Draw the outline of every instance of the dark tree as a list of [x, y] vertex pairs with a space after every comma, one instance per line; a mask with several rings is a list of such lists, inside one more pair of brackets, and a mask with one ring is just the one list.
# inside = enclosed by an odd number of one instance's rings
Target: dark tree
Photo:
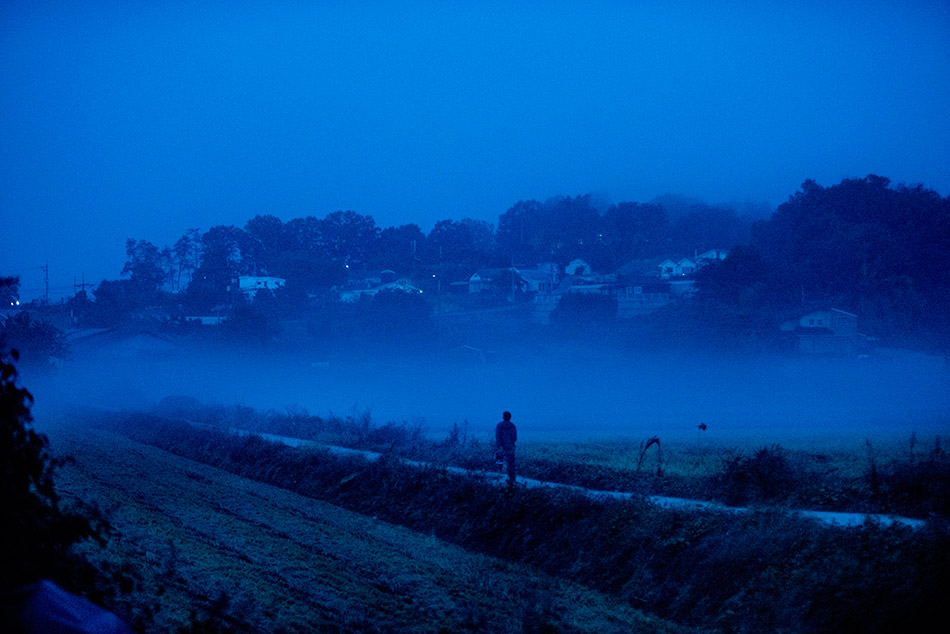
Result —
[[63, 333], [46, 321], [40, 320], [33, 320], [28, 312], [22, 311], [0, 322], [0, 354], [5, 355], [16, 349], [22, 356], [22, 363], [32, 368], [48, 368], [66, 357], [67, 348]]
[[736, 246], [732, 249], [724, 261], [713, 263], [697, 272], [696, 277], [703, 298], [713, 298], [717, 301], [735, 308], [748, 308], [769, 306], [777, 307], [774, 293], [777, 289], [777, 282], [773, 265], [766, 261], [755, 247]]
[[541, 257], [541, 233], [544, 222], [544, 213], [542, 204], [535, 200], [518, 202], [499, 217], [496, 239], [497, 248], [501, 257], [509, 264], [518, 264], [533, 263], [539, 261]]
[[352, 211], [337, 211], [326, 216], [320, 226], [320, 243], [333, 262], [355, 269], [362, 269], [366, 267], [375, 251], [379, 236], [379, 231], [372, 216], [359, 214]]
[[181, 289], [182, 279], [185, 274], [190, 278], [200, 265], [201, 246], [199, 229], [195, 228], [189, 230], [178, 239], [171, 249], [173, 286], [175, 293]]
[[242, 272], [242, 264], [240, 246], [243, 240], [243, 231], [233, 226], [220, 225], [210, 228], [201, 238], [201, 262], [194, 274], [187, 290], [189, 303], [196, 309], [207, 309], [217, 305], [228, 304], [230, 300], [229, 289], [234, 278]]
[[700, 278], [706, 298], [735, 307], [766, 306], [788, 314], [821, 306], [833, 306], [859, 314], [859, 330], [894, 342], [910, 338], [944, 350], [950, 347], [947, 332], [950, 327], [950, 264], [944, 255], [950, 247], [950, 200], [920, 186], [891, 188], [888, 179], [872, 175], [862, 179], [847, 179], [827, 189], [808, 179], [769, 219], [753, 225], [752, 251], [734, 251], [724, 263], [705, 272]]
[[556, 197], [546, 201], [543, 207], [544, 213], [544, 222], [540, 231], [541, 255], [547, 260], [553, 261], [562, 266], [577, 258], [589, 260], [595, 255], [599, 245], [599, 240], [601, 217], [593, 206], [590, 195], [572, 197]]
[[461, 265], [470, 266], [476, 262], [476, 248], [475, 235], [473, 235], [473, 221], [456, 221], [447, 219], [436, 222], [426, 239], [428, 261], [434, 263], [443, 263], [447, 265], [456, 267]]
[[705, 252], [711, 249], [729, 249], [734, 246], [748, 244], [751, 238], [752, 219], [748, 217], [740, 217], [732, 208], [716, 207], [698, 203], [674, 221], [670, 230], [670, 245], [673, 252], [688, 255]]
[[157, 291], [163, 284], [168, 275], [164, 265], [164, 259], [161, 251], [153, 244], [144, 240], [137, 241], [131, 238], [126, 241], [127, 260], [122, 270], [122, 275], [129, 275], [129, 290], [135, 295], [133, 302], [137, 305], [147, 305], [153, 302]]
[[426, 251], [426, 236], [416, 224], [408, 224], [396, 227], [388, 227], [381, 230], [378, 242], [378, 247], [373, 262], [374, 266], [381, 269], [389, 269], [399, 272], [410, 272], [416, 269], [417, 263], [421, 262], [420, 255]]
[[459, 222], [465, 227], [467, 227], [471, 240], [472, 250], [475, 257], [483, 262], [490, 258], [495, 249], [495, 231], [493, 225], [486, 221], [469, 218], [464, 218]]
[[613, 271], [630, 261], [663, 255], [668, 248], [669, 223], [664, 209], [659, 205], [622, 202], [610, 207], [603, 216], [598, 257], [592, 259], [591, 263], [596, 269], [604, 271]]
[[256, 275], [277, 275], [281, 254], [292, 249], [284, 225], [280, 219], [272, 215], [259, 215], [248, 221], [245, 226], [240, 247], [242, 255], [248, 262], [247, 267], [249, 272]]
[[97, 535], [90, 522], [80, 516], [64, 512], [60, 507], [53, 479], [54, 469], [59, 462], [51, 456], [47, 438], [33, 429], [31, 410], [33, 399], [29, 391], [17, 385], [17, 374], [12, 362], [17, 358], [15, 354], [11, 357], [0, 358], [0, 484], [0, 536], [0, 589], [6, 597], [16, 587], [43, 578], [59, 578], [73, 566], [69, 550], [75, 542]]
[[20, 281], [18, 277], [0, 277], [0, 308], [5, 308], [14, 307], [18, 304]]
[[129, 280], [103, 280], [93, 292], [94, 300], [94, 305], [87, 315], [95, 325], [109, 327], [117, 325], [128, 319], [137, 307], [136, 300], [137, 295], [131, 287]]
[[345, 265], [341, 262], [334, 262], [324, 244], [323, 233], [323, 221], [312, 216], [290, 220], [284, 225], [286, 234], [287, 249], [281, 253], [278, 266], [278, 275], [286, 279], [286, 287], [289, 293], [303, 295], [338, 284], [346, 279]]

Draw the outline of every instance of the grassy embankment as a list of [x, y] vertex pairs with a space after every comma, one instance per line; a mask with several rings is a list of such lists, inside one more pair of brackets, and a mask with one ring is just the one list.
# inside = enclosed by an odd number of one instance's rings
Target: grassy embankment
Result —
[[[848, 512], [891, 513], [920, 518], [950, 516], [950, 458], [938, 437], [920, 441], [911, 433], [905, 442], [857, 439], [849, 444], [840, 440], [791, 449], [776, 445], [740, 447], [702, 442], [662, 442], [645, 449], [645, 442], [606, 440], [582, 442], [522, 442], [519, 446], [519, 473], [527, 477], [597, 489], [685, 497], [737, 505], [760, 505]], [[244, 407], [208, 407], [191, 403], [185, 408], [171, 404], [160, 413], [225, 429], [236, 428], [385, 453], [416, 460], [480, 470], [490, 468], [493, 454], [489, 438], [476, 438], [457, 425], [444, 440], [430, 440], [419, 425], [388, 423], [376, 425], [367, 414], [347, 418], [313, 416], [302, 410], [260, 413]]]
[[[740, 516], [663, 511], [641, 501], [596, 502], [579, 495], [535, 490], [500, 491], [476, 479], [451, 476], [443, 468], [411, 469], [394, 460], [367, 461], [333, 456], [324, 451], [288, 448], [253, 438], [237, 438], [142, 414], [111, 416], [110, 427], [162, 449], [353, 511], [386, 520], [461, 546], [538, 569], [549, 575], [578, 583], [658, 616], [684, 624], [721, 631], [891, 631], [898, 627], [925, 631], [929, 616], [936, 615], [938, 591], [949, 581], [945, 563], [950, 556], [945, 519], [936, 518], [922, 531], [868, 525], [854, 529], [831, 529], [775, 511], [764, 510]], [[414, 430], [390, 426], [376, 428], [368, 421], [325, 421], [321, 432], [308, 423], [316, 435], [350, 435], [363, 446], [385, 439], [398, 446], [398, 434], [415, 435]], [[748, 457], [755, 469], [764, 468], [781, 450], [774, 449]], [[468, 444], [457, 439], [424, 450], [463, 451]], [[268, 431], [299, 436], [290, 429], [270, 424]], [[279, 424], [293, 427], [293, 421], [283, 419]], [[743, 482], [743, 470], [732, 476]]]

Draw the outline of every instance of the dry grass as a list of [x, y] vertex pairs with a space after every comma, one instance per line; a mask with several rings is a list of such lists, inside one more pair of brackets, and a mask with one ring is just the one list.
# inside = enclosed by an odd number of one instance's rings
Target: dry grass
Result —
[[434, 538], [281, 489], [245, 479], [103, 431], [54, 429], [49, 432], [55, 450], [76, 458], [59, 473], [59, 488], [67, 496], [101, 507], [115, 530], [105, 550], [88, 546], [86, 554], [127, 589], [116, 597], [113, 608], [148, 632], [199, 631], [202, 625], [214, 622], [219, 631], [306, 632], [312, 631], [491, 632], [551, 631], [556, 632], [677, 632], [685, 629], [640, 613], [603, 594], [523, 566], [468, 552]]

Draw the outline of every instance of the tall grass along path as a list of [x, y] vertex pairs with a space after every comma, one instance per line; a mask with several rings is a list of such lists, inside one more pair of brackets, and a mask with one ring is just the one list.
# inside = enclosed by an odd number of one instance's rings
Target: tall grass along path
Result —
[[[834, 526], [847, 527], [859, 526], [870, 520], [886, 527], [897, 523], [917, 530], [925, 525], [925, 520], [882, 514], [800, 510], [788, 510], [793, 514]], [[322, 444], [314, 441], [272, 434], [252, 432], [231, 427], [228, 432], [240, 436], [254, 435], [268, 441], [294, 447], [320, 447], [336, 455], [361, 455], [371, 462], [381, 458], [383, 453]], [[750, 507], [727, 506], [720, 503], [665, 496], [652, 495], [645, 498], [660, 507], [673, 509], [738, 513], [750, 512]], [[634, 497], [634, 493], [597, 490], [577, 486], [543, 481], [519, 476], [518, 485], [530, 488], [545, 487], [577, 492], [594, 498], [627, 499]], [[499, 486], [507, 484], [506, 474], [444, 466], [449, 473], [478, 478]], [[406, 465], [421, 467], [435, 466], [428, 463], [399, 458]], [[188, 421], [193, 426], [204, 428], [209, 425]]]

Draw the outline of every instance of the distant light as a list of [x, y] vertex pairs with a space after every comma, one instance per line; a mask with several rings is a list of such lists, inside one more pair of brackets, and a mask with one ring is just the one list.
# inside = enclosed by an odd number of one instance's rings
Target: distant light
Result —
[[431, 276], [434, 278], [437, 276], [434, 274]]

